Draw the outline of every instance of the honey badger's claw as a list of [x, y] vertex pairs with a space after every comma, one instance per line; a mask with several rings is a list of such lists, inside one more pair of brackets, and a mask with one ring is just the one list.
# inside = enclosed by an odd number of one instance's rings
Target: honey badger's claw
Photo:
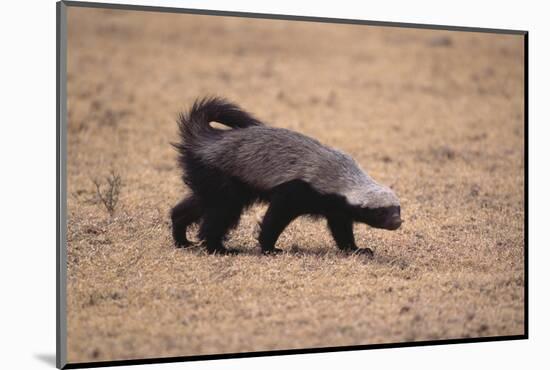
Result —
[[174, 244], [175, 247], [178, 248], [186, 248], [188, 245], [188, 243], [181, 243], [177, 241], [175, 241]]
[[176, 248], [188, 249], [193, 248], [201, 247], [205, 245], [203, 241], [199, 241], [187, 240], [185, 242], [181, 242], [175, 241], [174, 243]]
[[364, 248], [359, 248], [355, 250], [354, 250], [353, 254], [362, 255], [369, 256], [367, 257], [372, 257], [374, 256], [374, 252], [369, 248], [368, 247]]
[[265, 255], [275, 255], [283, 252], [283, 250], [278, 248], [274, 248], [270, 250], [262, 250], [262, 254]]
[[193, 244], [193, 243], [187, 240], [183, 241], [179, 241], [175, 240], [174, 243], [175, 247], [178, 248], [188, 248], [194, 245]]
[[240, 253], [239, 250], [235, 249], [217, 248], [219, 249], [212, 250], [208, 250], [208, 253], [212, 255], [235, 255]]

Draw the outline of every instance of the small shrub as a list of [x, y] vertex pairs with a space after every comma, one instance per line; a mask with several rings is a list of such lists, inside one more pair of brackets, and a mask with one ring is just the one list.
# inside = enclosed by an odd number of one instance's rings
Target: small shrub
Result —
[[104, 205], [111, 217], [115, 214], [116, 207], [119, 200], [120, 191], [122, 184], [120, 175], [119, 175], [112, 171], [109, 176], [106, 177], [106, 190], [102, 190], [102, 186], [99, 180], [95, 179], [94, 178], [93, 182], [96, 188], [96, 194], [99, 199]]

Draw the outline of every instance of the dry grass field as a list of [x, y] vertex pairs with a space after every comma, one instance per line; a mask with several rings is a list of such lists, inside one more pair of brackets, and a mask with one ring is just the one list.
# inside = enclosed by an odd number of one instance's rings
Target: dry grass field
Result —
[[[193, 355], [524, 334], [524, 61], [522, 36], [441, 31], [76, 8], [68, 9], [68, 361], [76, 362]], [[286, 253], [272, 257], [261, 256], [256, 243], [257, 221], [266, 208], [258, 205], [247, 211], [227, 241], [228, 246], [242, 250], [238, 256], [209, 256], [199, 248], [177, 250], [172, 242], [169, 211], [186, 193], [171, 142], [177, 140], [176, 116], [196, 99], [211, 93], [233, 100], [271, 125], [293, 129], [348, 152], [378, 181], [392, 186], [401, 199], [404, 226], [393, 232], [355, 225], [357, 245], [374, 249], [374, 258], [340, 254], [322, 220], [298, 219], [283, 232], [278, 244]], [[119, 198], [111, 215], [97, 194], [96, 182], [105, 198], [111, 173], [120, 177]]]

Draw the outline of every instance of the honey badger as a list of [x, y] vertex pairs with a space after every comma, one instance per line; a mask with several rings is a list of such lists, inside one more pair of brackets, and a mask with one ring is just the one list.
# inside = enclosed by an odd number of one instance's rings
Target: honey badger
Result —
[[[337, 246], [342, 250], [373, 255], [369, 248], [357, 248], [353, 233], [353, 222], [361, 222], [376, 228], [396, 230], [401, 224], [399, 199], [391, 189], [376, 182], [348, 154], [324, 145], [314, 139], [288, 129], [269, 127], [236, 105], [218, 97], [198, 99], [187, 114], [181, 113], [178, 119], [180, 142], [173, 144], [179, 153], [178, 162], [183, 171], [183, 180], [193, 193], [178, 203], [171, 211], [173, 237], [177, 248], [191, 245], [186, 236], [186, 229], [191, 223], [200, 222], [199, 238], [205, 242], [208, 253], [226, 254], [235, 252], [224, 247], [223, 240], [228, 231], [237, 226], [243, 210], [256, 202], [268, 202], [269, 206], [260, 227], [259, 243], [264, 254], [282, 252], [274, 246], [279, 236], [288, 224], [301, 215], [324, 216]], [[232, 129], [226, 130], [212, 128], [211, 122], [220, 123]]]

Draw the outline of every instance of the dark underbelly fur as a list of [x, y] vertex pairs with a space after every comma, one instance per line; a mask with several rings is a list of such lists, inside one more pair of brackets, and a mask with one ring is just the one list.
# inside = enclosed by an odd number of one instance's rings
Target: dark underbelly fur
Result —
[[256, 202], [267, 202], [269, 206], [261, 224], [259, 243], [264, 254], [280, 252], [275, 246], [276, 241], [286, 226], [299, 216], [306, 215], [326, 218], [328, 226], [339, 248], [348, 251], [361, 251], [372, 255], [370, 248], [358, 249], [355, 244], [353, 232], [354, 209], [347, 204], [342, 196], [334, 195], [323, 195], [313, 189], [308, 183], [296, 180], [281, 184], [268, 191], [261, 191], [244, 183], [237, 178], [229, 176], [214, 168], [205, 165], [195, 158], [187, 157], [182, 164], [185, 169], [184, 181], [193, 192], [173, 208], [171, 212], [173, 237], [177, 247], [185, 247], [191, 245], [186, 236], [187, 227], [194, 223], [200, 223], [199, 238], [204, 241], [208, 252], [222, 254], [235, 252], [224, 247], [223, 242], [228, 231], [237, 226], [242, 212]]

